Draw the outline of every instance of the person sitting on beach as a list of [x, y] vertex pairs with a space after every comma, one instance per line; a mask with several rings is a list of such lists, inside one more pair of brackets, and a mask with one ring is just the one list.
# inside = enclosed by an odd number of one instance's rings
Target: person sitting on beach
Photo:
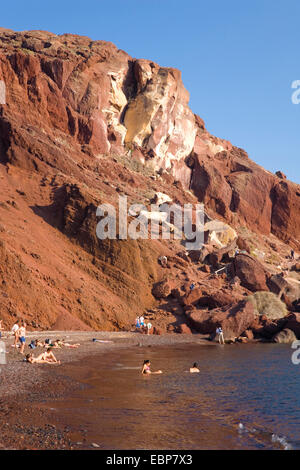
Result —
[[190, 373], [197, 373], [201, 371], [199, 370], [196, 362], [192, 365], [194, 366], [190, 368]]
[[60, 361], [57, 360], [52, 351], [52, 347], [48, 347], [47, 351], [43, 353], [40, 354], [36, 359], [36, 360], [41, 361], [48, 363], [59, 363], [60, 365]]
[[150, 366], [151, 365], [150, 360], [144, 360], [144, 361], [142, 369], [142, 374], [160, 374], [163, 372], [160, 370], [153, 372], [151, 371]]

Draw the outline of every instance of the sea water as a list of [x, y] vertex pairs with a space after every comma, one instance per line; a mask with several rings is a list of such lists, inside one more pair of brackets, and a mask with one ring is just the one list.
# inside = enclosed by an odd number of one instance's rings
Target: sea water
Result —
[[[95, 442], [103, 449], [300, 449], [300, 365], [294, 365], [291, 360], [292, 350], [289, 345], [267, 344], [243, 344], [204, 346], [187, 344], [167, 347], [135, 348], [104, 354], [76, 364], [63, 366], [63, 371], [84, 383], [83, 389], [52, 405], [60, 421], [73, 430], [74, 440], [84, 438], [85, 443]], [[151, 370], [162, 369], [163, 375], [142, 376], [140, 372], [144, 358], [151, 360]], [[189, 374], [189, 369], [196, 361], [201, 373]]]

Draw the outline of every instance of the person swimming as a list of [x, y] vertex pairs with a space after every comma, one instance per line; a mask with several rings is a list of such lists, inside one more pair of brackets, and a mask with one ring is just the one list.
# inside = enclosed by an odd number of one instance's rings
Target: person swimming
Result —
[[150, 367], [151, 365], [150, 360], [144, 360], [143, 366], [142, 369], [142, 374], [146, 375], [147, 374], [160, 374], [163, 372], [160, 370], [153, 372], [152, 372]]
[[200, 372], [200, 371], [196, 362], [192, 365], [194, 366], [190, 368], [190, 373], [196, 373]]

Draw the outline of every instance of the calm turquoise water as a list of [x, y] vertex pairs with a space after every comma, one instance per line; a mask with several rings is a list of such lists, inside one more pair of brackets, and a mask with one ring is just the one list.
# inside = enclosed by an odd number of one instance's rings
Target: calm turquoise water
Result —
[[[83, 446], [89, 446], [92, 441], [104, 449], [300, 449], [300, 366], [293, 365], [291, 361], [292, 350], [288, 345], [262, 344], [258, 345], [197, 346], [183, 345], [170, 348], [138, 348], [94, 358], [88, 363], [65, 367], [65, 371], [89, 385], [62, 402], [49, 404], [60, 421], [70, 426], [74, 433], [74, 442], [83, 440]], [[151, 359], [152, 370], [162, 369], [164, 374], [145, 377], [140, 374], [140, 366], [144, 358]], [[195, 360], [201, 369], [199, 375], [186, 372]]]

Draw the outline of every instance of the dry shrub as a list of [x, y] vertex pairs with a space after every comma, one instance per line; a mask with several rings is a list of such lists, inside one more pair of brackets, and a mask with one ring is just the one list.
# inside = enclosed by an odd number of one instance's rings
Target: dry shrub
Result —
[[274, 320], [284, 317], [288, 312], [285, 303], [280, 300], [277, 295], [273, 293], [265, 291], [259, 291], [248, 297], [249, 300], [253, 303], [255, 311], [256, 316], [266, 315], [267, 319]]

